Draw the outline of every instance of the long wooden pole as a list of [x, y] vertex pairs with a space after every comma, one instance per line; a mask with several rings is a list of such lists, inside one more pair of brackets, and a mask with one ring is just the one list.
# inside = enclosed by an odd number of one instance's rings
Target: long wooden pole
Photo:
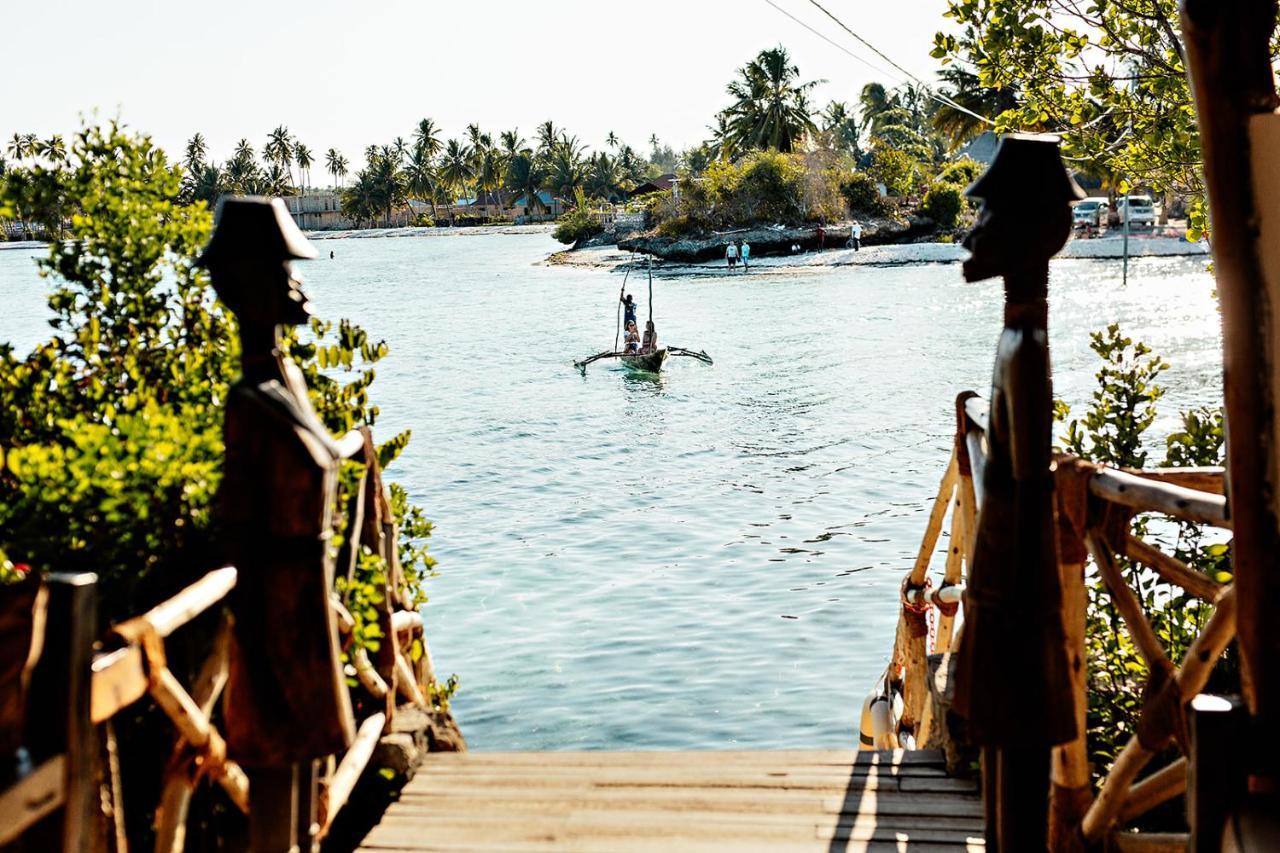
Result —
[[[1277, 419], [1277, 372], [1270, 355], [1280, 330], [1276, 311], [1280, 304], [1280, 271], [1276, 268], [1277, 198], [1260, 199], [1253, 180], [1264, 154], [1274, 158], [1274, 152], [1255, 151], [1249, 125], [1259, 117], [1273, 112], [1278, 103], [1273, 81], [1269, 45], [1278, 14], [1275, 0], [1184, 0], [1182, 16], [1186, 53], [1200, 129], [1202, 159], [1213, 225], [1211, 242], [1223, 321], [1223, 354], [1229, 498], [1234, 529], [1233, 570], [1239, 597], [1238, 631], [1246, 700], [1255, 718], [1254, 732], [1275, 732], [1280, 724], [1280, 625], [1269, 613], [1280, 596], [1280, 572], [1276, 564], [1280, 549], [1280, 516], [1275, 502], [1280, 496], [1280, 423]], [[1262, 736], [1250, 744], [1258, 767], [1273, 780], [1280, 774], [1280, 741]]]

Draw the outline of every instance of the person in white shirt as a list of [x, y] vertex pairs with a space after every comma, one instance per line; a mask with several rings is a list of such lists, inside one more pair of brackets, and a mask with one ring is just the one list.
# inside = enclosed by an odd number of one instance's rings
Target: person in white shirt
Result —
[[862, 227], [859, 221], [854, 221], [851, 226], [851, 231], [850, 244], [856, 251], [860, 250], [862, 231]]
[[726, 247], [725, 256], [727, 260], [728, 268], [731, 270], [735, 268], [738, 258], [738, 250], [736, 245], [734, 242], [730, 241]]

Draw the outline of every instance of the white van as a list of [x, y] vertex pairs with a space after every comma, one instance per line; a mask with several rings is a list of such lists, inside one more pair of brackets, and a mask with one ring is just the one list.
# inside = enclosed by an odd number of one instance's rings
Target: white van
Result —
[[1138, 227], [1149, 227], [1154, 226], [1156, 218], [1153, 201], [1150, 196], [1140, 195], [1131, 195], [1117, 200], [1117, 210], [1122, 223], [1127, 219], [1131, 228]]

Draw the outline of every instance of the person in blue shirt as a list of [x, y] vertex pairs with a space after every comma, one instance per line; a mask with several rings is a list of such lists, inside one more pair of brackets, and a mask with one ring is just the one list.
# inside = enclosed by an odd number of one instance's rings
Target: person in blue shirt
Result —
[[637, 322], [636, 307], [633, 298], [631, 294], [627, 294], [620, 299], [624, 307], [624, 320], [623, 324], [624, 330]]

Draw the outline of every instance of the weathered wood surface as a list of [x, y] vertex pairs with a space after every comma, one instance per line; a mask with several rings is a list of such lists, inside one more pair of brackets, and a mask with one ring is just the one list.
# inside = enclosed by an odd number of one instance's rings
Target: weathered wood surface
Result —
[[835, 751], [703, 752], [463, 753], [431, 755], [360, 848], [368, 853], [450, 850], [671, 851], [743, 851], [982, 850], [982, 805], [974, 782], [947, 777], [940, 751]]

